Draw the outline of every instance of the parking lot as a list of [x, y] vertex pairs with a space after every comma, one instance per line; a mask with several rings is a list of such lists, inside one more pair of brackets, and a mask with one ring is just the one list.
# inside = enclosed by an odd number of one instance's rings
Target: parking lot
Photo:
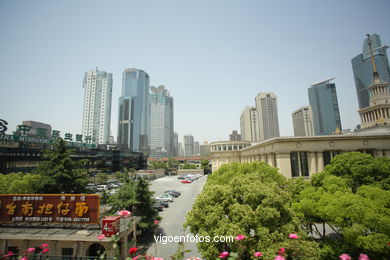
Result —
[[[207, 176], [203, 176], [191, 183], [181, 183], [181, 180], [177, 179], [177, 176], [168, 176], [152, 181], [151, 184], [150, 189], [155, 192], [155, 197], [167, 190], [175, 190], [180, 192], [182, 194], [177, 198], [175, 198], [173, 202], [169, 203], [169, 207], [160, 212], [160, 214], [163, 218], [159, 225], [159, 227], [154, 234], [159, 237], [160, 233], [163, 236], [184, 236], [190, 234], [188, 230], [184, 230], [183, 226], [187, 212], [191, 209], [196, 197], [202, 190], [204, 184], [207, 179]], [[154, 242], [148, 249], [147, 253], [155, 256], [167, 258], [177, 252], [178, 243], [168, 243], [164, 245], [160, 242]], [[185, 248], [191, 250], [192, 252], [186, 254], [186, 257], [199, 256], [199, 253], [196, 247], [196, 243], [190, 243], [185, 243]]]

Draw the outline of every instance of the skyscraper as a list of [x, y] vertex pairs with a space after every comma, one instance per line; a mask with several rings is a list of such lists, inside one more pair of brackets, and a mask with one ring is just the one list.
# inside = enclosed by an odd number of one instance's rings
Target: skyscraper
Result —
[[369, 106], [369, 87], [372, 82], [372, 67], [370, 59], [370, 52], [368, 44], [368, 40], [369, 38], [372, 45], [373, 53], [374, 60], [377, 68], [377, 71], [381, 79], [385, 82], [390, 82], [390, 72], [389, 63], [386, 50], [389, 47], [382, 45], [379, 35], [373, 34], [364, 40], [364, 42], [362, 50], [362, 54], [358, 55], [351, 60], [355, 82], [356, 89], [358, 100], [359, 105], [359, 109]]
[[313, 114], [314, 131], [315, 135], [326, 135], [333, 134], [337, 129], [342, 130], [340, 115], [335, 84], [330, 82], [335, 78], [333, 78], [312, 85], [308, 88], [309, 102], [312, 108]]
[[119, 146], [122, 148], [131, 150], [137, 152], [149, 153], [150, 121], [150, 80], [149, 76], [145, 71], [137, 69], [127, 69], [123, 72], [122, 87], [122, 95], [119, 99], [118, 137], [117, 141]]
[[270, 92], [261, 92], [255, 97], [258, 118], [259, 130], [259, 141], [265, 140], [276, 137], [279, 137], [279, 124], [278, 120], [277, 101], [277, 97], [274, 93]]
[[192, 156], [194, 153], [194, 137], [190, 134], [184, 136], [184, 155], [185, 157]]
[[97, 68], [85, 73], [83, 84], [83, 88], [85, 89], [82, 128], [82, 133], [84, 137], [89, 136], [94, 144], [107, 144], [109, 140], [110, 130], [111, 105], [112, 93], [112, 74], [102, 71], [97, 70]]
[[173, 105], [173, 99], [163, 85], [161, 85], [157, 88], [152, 86], [151, 89], [150, 99], [151, 111], [151, 120], [150, 147], [152, 153], [160, 153], [157, 151], [164, 151], [168, 156], [172, 156], [174, 152], [174, 136]]
[[174, 147], [174, 151], [172, 156], [177, 157], [175, 156], [179, 156], [179, 147], [178, 136], [177, 132], [174, 132], [174, 138], [173, 136], [174, 141], [173, 143]]
[[313, 136], [314, 134], [313, 119], [312, 110], [311, 106], [305, 106], [298, 109], [292, 113], [294, 131], [294, 135], [297, 136]]
[[259, 125], [256, 106], [251, 107], [247, 106], [242, 112], [240, 117], [240, 121], [241, 139], [245, 141], [252, 141], [254, 142], [259, 141]]
[[196, 155], [200, 155], [200, 143], [198, 141], [194, 141], [194, 151], [193, 155], [198, 156]]

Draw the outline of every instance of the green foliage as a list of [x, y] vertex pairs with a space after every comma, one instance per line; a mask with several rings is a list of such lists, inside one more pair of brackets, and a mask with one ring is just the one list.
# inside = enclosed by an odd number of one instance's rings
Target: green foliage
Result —
[[108, 175], [105, 173], [98, 173], [97, 176], [97, 184], [105, 184], [108, 180]]
[[11, 173], [7, 174], [0, 174], [0, 194], [32, 194], [37, 193], [41, 184], [43, 180], [42, 176], [38, 174]]
[[176, 170], [179, 166], [179, 162], [176, 160], [172, 158], [169, 158], [168, 163], [168, 168], [176, 168]]
[[[322, 173], [315, 174], [312, 178], [309, 186], [304, 187], [295, 198], [296, 202], [293, 207], [305, 223], [322, 223], [327, 226], [338, 235], [337, 240], [330, 240], [325, 233], [314, 230], [321, 239], [322, 255], [323, 259], [335, 258], [342, 253], [347, 253], [356, 258], [363, 252], [369, 255], [371, 259], [390, 259], [390, 249], [386, 242], [390, 240], [390, 192], [384, 184], [388, 179], [388, 160], [374, 158], [369, 155], [357, 153], [347, 153], [335, 157]], [[313, 224], [308, 227], [315, 228]]]
[[45, 160], [41, 165], [32, 172], [36, 174], [40, 174], [43, 178], [38, 192], [50, 194], [61, 193], [66, 193], [70, 194], [83, 193], [86, 191], [86, 185], [88, 182], [87, 176], [83, 168], [82, 162], [78, 162], [71, 159], [70, 156], [74, 151], [67, 149], [67, 148], [63, 139], [58, 138], [54, 145], [54, 149], [46, 151], [43, 156]]
[[125, 183], [117, 192], [109, 197], [108, 202], [108, 203], [111, 207], [111, 208], [110, 212], [113, 214], [123, 209], [131, 211], [133, 210], [133, 206], [137, 203], [136, 199], [135, 190], [136, 183], [134, 181], [130, 181], [126, 183]]
[[118, 171], [113, 173], [115, 174], [114, 175], [115, 179], [121, 182], [125, 183], [129, 181], [130, 180], [129, 177], [129, 173], [125, 172], [125, 173]]
[[148, 229], [154, 226], [154, 220], [158, 217], [158, 213], [153, 206], [154, 200], [152, 196], [155, 193], [149, 190], [149, 183], [145, 178], [140, 178], [137, 182], [135, 189], [135, 199], [136, 201], [134, 215], [140, 216], [141, 220], [138, 226], [142, 229]]
[[168, 169], [168, 165], [164, 162], [158, 162], [154, 161], [150, 163], [150, 167], [153, 169]]
[[[234, 163], [222, 166], [219, 170], [209, 177], [203, 191], [198, 197], [192, 209], [187, 216], [186, 226], [190, 226], [190, 232], [205, 236], [236, 236], [240, 234], [246, 235], [247, 239], [230, 243], [199, 243], [198, 248], [205, 259], [213, 259], [221, 252], [228, 249], [239, 254], [240, 259], [249, 259], [255, 250], [265, 252], [263, 259], [273, 259], [280, 247], [289, 246], [291, 242], [288, 238], [288, 234], [297, 233], [303, 238], [306, 234], [301, 230], [299, 220], [291, 207], [292, 195], [289, 191], [287, 180], [275, 169], [264, 163], [258, 163], [242, 164]], [[316, 243], [308, 240], [302, 240], [297, 250], [300, 256], [293, 259], [318, 259], [319, 251]]]
[[201, 168], [204, 169], [208, 169], [209, 167], [209, 160], [205, 159], [201, 160]]
[[190, 164], [186, 162], [182, 167], [182, 169], [196, 169], [196, 165], [194, 164]]
[[389, 189], [390, 179], [390, 158], [374, 158], [368, 154], [357, 152], [350, 152], [348, 153], [341, 154], [332, 159], [331, 163], [325, 168], [325, 172], [334, 175], [342, 177], [348, 180], [348, 184], [352, 189], [353, 192], [355, 192], [359, 186], [368, 184], [379, 183], [386, 189]]

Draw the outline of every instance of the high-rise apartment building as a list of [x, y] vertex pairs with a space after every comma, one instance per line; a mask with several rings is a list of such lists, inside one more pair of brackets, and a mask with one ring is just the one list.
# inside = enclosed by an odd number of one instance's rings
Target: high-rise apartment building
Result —
[[279, 131], [278, 113], [277, 108], [277, 97], [274, 93], [270, 92], [261, 92], [255, 97], [258, 118], [259, 132], [259, 140], [261, 141], [280, 136]]
[[138, 69], [127, 69], [123, 72], [122, 85], [122, 93], [119, 99], [119, 109], [118, 132], [117, 142], [119, 147], [137, 152], [149, 153], [150, 133], [150, 80], [149, 76], [145, 71]]
[[369, 98], [370, 100], [369, 87], [372, 82], [372, 67], [370, 59], [370, 50], [368, 44], [368, 40], [370, 40], [372, 47], [374, 61], [376, 65], [378, 73], [381, 79], [385, 82], [390, 82], [390, 70], [389, 63], [387, 55], [387, 51], [388, 46], [382, 45], [379, 35], [373, 34], [364, 40], [363, 48], [362, 49], [362, 53], [358, 55], [351, 60], [355, 82], [356, 89], [358, 100], [359, 105], [359, 109], [361, 109], [369, 106]]
[[178, 142], [178, 156], [182, 157], [183, 155], [184, 157], [184, 151], [183, 146], [181, 142]]
[[177, 132], [174, 132], [173, 141], [174, 139], [173, 144], [173, 154], [172, 156], [174, 157], [179, 156], [179, 149], [178, 151], [179, 147], [178, 136]]
[[200, 155], [200, 143], [197, 141], [195, 141], [194, 144], [194, 154], [192, 155]]
[[206, 141], [204, 141], [203, 145], [200, 145], [200, 156], [209, 156], [210, 154], [211, 148], [210, 144]]
[[312, 85], [308, 88], [309, 102], [312, 108], [313, 115], [314, 131], [315, 135], [326, 135], [333, 134], [337, 129], [341, 131], [342, 129], [337, 96], [335, 84], [330, 82], [335, 78], [333, 78]]
[[151, 116], [150, 123], [151, 127], [150, 138], [150, 143], [151, 153], [159, 153], [159, 151], [162, 151], [169, 156], [172, 156], [174, 152], [174, 136], [173, 99], [163, 85], [158, 86], [160, 87], [151, 87], [150, 101], [151, 111]]
[[311, 106], [305, 106], [295, 110], [292, 114], [294, 131], [294, 135], [297, 136], [313, 136], [314, 134], [313, 119], [312, 110]]
[[259, 125], [257, 113], [257, 108], [254, 106], [251, 107], [247, 106], [242, 112], [240, 117], [240, 121], [241, 139], [245, 141], [251, 141], [255, 142], [260, 140], [259, 137]]
[[85, 73], [83, 84], [83, 88], [85, 89], [84, 100], [84, 105], [82, 127], [82, 133], [84, 137], [89, 136], [94, 144], [107, 144], [109, 140], [110, 132], [111, 105], [112, 93], [112, 74], [95, 69]]
[[190, 134], [184, 136], [184, 156], [186, 157], [194, 155], [194, 137]]

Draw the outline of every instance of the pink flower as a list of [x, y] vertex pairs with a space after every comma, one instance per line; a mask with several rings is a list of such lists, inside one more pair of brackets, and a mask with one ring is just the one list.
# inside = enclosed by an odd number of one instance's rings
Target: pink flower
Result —
[[105, 236], [106, 235], [102, 234], [98, 236], [98, 239], [101, 240], [105, 238]]
[[280, 248], [277, 254], [280, 255], [284, 254], [286, 251], [284, 248]]
[[364, 254], [360, 254], [359, 256], [359, 260], [370, 260], [368, 256], [369, 255]]
[[339, 256], [339, 259], [342, 260], [351, 260], [351, 257], [347, 254], [343, 254]]
[[43, 244], [39, 247], [42, 248], [48, 247], [50, 246], [46, 243]]
[[123, 217], [129, 217], [131, 214], [131, 212], [127, 210], [122, 210], [118, 212], [119, 215]]
[[139, 249], [132, 247], [134, 248], [130, 248], [128, 252], [129, 254], [133, 254]]
[[285, 258], [281, 256], [279, 256], [279, 255], [275, 257], [274, 260], [285, 260]]
[[254, 257], [258, 258], [263, 256], [264, 255], [260, 252], [255, 252], [254, 255]]
[[154, 222], [155, 225], [158, 225], [159, 223], [158, 219], [157, 221], [156, 219]]
[[49, 250], [49, 248], [45, 248], [40, 252], [45, 253], [47, 253]]
[[35, 252], [35, 248], [28, 248], [27, 251], [28, 253], [32, 253]]
[[140, 255], [137, 256], [133, 258], [132, 259], [132, 260], [136, 260], [140, 258], [142, 256]]
[[9, 257], [14, 255], [15, 254], [11, 251], [7, 251], [9, 252], [5, 255], [5, 257]]
[[223, 259], [224, 258], [228, 257], [229, 256], [229, 252], [225, 251], [221, 253], [220, 252], [219, 258]]
[[164, 259], [159, 257], [155, 257], [154, 260], [164, 260]]
[[298, 235], [296, 234], [289, 234], [289, 238], [292, 239], [298, 239]]
[[27, 260], [29, 259], [25, 256], [20, 259], [21, 260]]
[[245, 239], [245, 236], [241, 234], [239, 235], [234, 239], [238, 240], [242, 240]]

